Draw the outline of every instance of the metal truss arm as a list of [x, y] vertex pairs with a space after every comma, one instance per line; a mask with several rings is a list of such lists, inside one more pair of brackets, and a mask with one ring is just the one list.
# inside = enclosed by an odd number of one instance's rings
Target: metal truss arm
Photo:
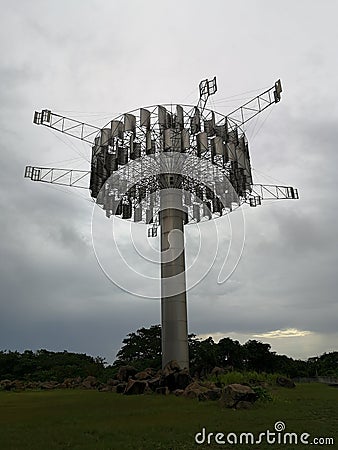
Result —
[[199, 85], [199, 93], [200, 95], [197, 107], [201, 109], [202, 113], [204, 109], [208, 100], [209, 96], [215, 94], [217, 90], [216, 77], [216, 76], [211, 80], [206, 79], [201, 81]]
[[288, 186], [266, 185], [258, 184], [254, 184], [251, 186], [252, 190], [248, 199], [248, 203], [252, 206], [256, 206], [260, 205], [262, 200], [268, 200], [291, 199], [299, 199], [298, 189]]
[[34, 114], [33, 123], [46, 126], [55, 130], [71, 136], [86, 142], [93, 144], [95, 136], [101, 130], [98, 127], [82, 122], [53, 113], [49, 110], [43, 110], [40, 112], [35, 112]]
[[264, 92], [246, 103], [226, 116], [230, 119], [229, 123], [233, 122], [239, 127], [243, 125], [257, 115], [273, 104], [278, 103], [281, 99], [281, 95], [282, 89], [281, 82], [279, 79], [274, 85], [274, 86]]
[[25, 171], [24, 177], [29, 178], [33, 181], [36, 181], [54, 184], [79, 188], [89, 189], [90, 171], [67, 169], [49, 168], [26, 166]]

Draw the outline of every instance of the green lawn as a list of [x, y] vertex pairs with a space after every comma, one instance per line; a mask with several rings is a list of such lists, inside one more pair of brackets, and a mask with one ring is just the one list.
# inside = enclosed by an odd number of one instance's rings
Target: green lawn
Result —
[[252, 432], [257, 436], [268, 429], [274, 431], [274, 422], [283, 421], [286, 425], [285, 432], [310, 433], [309, 443], [314, 437], [335, 437], [335, 446], [317, 445], [322, 448], [338, 448], [338, 389], [318, 384], [302, 384], [292, 390], [277, 388], [272, 390], [273, 402], [257, 403], [252, 410], [236, 410], [221, 409], [218, 402], [203, 402], [170, 396], [166, 397], [151, 395], [129, 397], [117, 394], [80, 390], [71, 390], [12, 392], [0, 392], [0, 450], [14, 449], [35, 450], [70, 449], [157, 450], [211, 448], [229, 449], [233, 448], [262, 450], [267, 449], [295, 449], [310, 448], [305, 445], [271, 445], [267, 444], [243, 445], [217, 445], [213, 440], [213, 445], [197, 445], [194, 441], [194, 435], [205, 427], [208, 432], [238, 433], [243, 432]]

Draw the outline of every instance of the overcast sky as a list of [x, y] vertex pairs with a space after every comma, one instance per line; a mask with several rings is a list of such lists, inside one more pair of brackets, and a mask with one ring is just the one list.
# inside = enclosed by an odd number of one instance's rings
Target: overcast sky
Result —
[[[158, 240], [148, 240], [144, 225], [132, 232], [126, 222], [116, 224], [114, 234], [124, 258], [129, 258], [135, 269], [154, 278], [151, 282], [132, 271], [121, 271], [121, 257], [114, 246], [111, 221], [106, 220], [102, 211], [94, 211], [88, 192], [38, 183], [22, 178], [25, 165], [89, 169], [90, 146], [32, 123], [33, 112], [44, 108], [101, 126], [119, 114], [147, 105], [176, 102], [196, 104], [199, 80], [217, 76], [218, 91], [208, 105], [221, 113], [227, 113], [281, 78], [283, 86], [282, 101], [261, 114], [247, 129], [255, 182], [292, 185], [299, 189], [300, 200], [268, 202], [257, 208], [244, 207], [216, 223], [222, 248], [204, 279], [199, 273], [213, 244], [215, 223], [186, 227], [187, 261], [192, 267], [188, 280], [203, 278], [188, 294], [189, 331], [202, 336], [229, 336], [242, 342], [253, 338], [270, 343], [274, 351], [303, 359], [338, 349], [337, 256], [337, 174], [338, 110], [337, 87], [338, 3], [311, 0], [183, 1], [64, 1], [1, 1], [0, 52], [1, 207], [0, 270], [0, 349], [20, 350], [44, 348], [55, 351], [65, 350], [103, 356], [112, 362], [126, 334], [144, 326], [160, 323], [160, 301], [148, 296], [149, 289], [159, 292], [159, 268], [156, 264], [140, 266], [132, 256], [136, 247], [146, 251], [158, 245]], [[233, 231], [229, 263], [222, 269], [231, 226]], [[117, 280], [131, 290], [118, 288], [101, 269], [118, 274]], [[243, 237], [246, 243], [237, 267]], [[218, 283], [236, 267], [225, 283]], [[135, 243], [131, 246], [130, 234], [135, 235]]]

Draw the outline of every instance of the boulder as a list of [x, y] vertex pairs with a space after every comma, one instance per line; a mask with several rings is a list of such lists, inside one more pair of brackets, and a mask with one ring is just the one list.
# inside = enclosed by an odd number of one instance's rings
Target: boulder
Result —
[[178, 389], [182, 389], [184, 390], [192, 381], [192, 379], [187, 369], [184, 369], [174, 374], [174, 389], [171, 390], [175, 390]]
[[158, 376], [149, 380], [147, 380], [148, 385], [151, 390], [155, 392], [157, 388], [162, 387], [163, 383], [162, 382], [162, 378]]
[[184, 389], [192, 382], [192, 378], [191, 378], [187, 369], [179, 370], [175, 369], [170, 372], [168, 371], [170, 370], [163, 370], [162, 381], [163, 385], [168, 387], [170, 391], [173, 391], [177, 389]]
[[87, 376], [83, 381], [81, 386], [87, 389], [93, 389], [97, 387], [99, 383], [95, 377], [91, 376]]
[[185, 388], [185, 389], [182, 395], [183, 396], [185, 397], [194, 399], [195, 398], [200, 398], [198, 397], [209, 389], [200, 383], [196, 381], [191, 383]]
[[135, 380], [130, 379], [127, 384], [125, 388], [124, 395], [138, 395], [143, 394], [147, 386], [147, 381]]
[[38, 389], [39, 385], [39, 383], [34, 381], [30, 381], [25, 383], [25, 389]]
[[12, 391], [13, 389], [16, 390], [24, 390], [25, 388], [25, 383], [23, 381], [19, 380], [14, 380], [12, 383]]
[[136, 373], [134, 377], [133, 378], [137, 380], [147, 380], [152, 378], [153, 376], [154, 378], [154, 370], [150, 368], [148, 368], [143, 371]]
[[119, 383], [119, 384], [115, 386], [115, 392], [120, 394], [124, 393], [125, 389], [127, 385], [127, 383], [123, 382], [124, 383]]
[[117, 380], [112, 379], [108, 379], [106, 383], [107, 385], [111, 386], [115, 386], [119, 384], [119, 381]]
[[184, 390], [182, 389], [177, 389], [172, 392], [175, 396], [182, 396], [184, 392]]
[[220, 402], [221, 406], [231, 408], [235, 408], [239, 402], [245, 402], [254, 403], [258, 397], [256, 393], [248, 386], [243, 385], [239, 384], [232, 384], [225, 387], [221, 395]]
[[73, 388], [80, 387], [81, 385], [81, 377], [78, 377], [74, 378], [66, 378], [60, 386], [62, 388]]
[[137, 371], [133, 366], [127, 365], [125, 366], [121, 366], [118, 371], [116, 378], [121, 382], [127, 382], [129, 379], [129, 377], [133, 377], [137, 372]]
[[111, 385], [107, 384], [100, 386], [98, 390], [101, 392], [110, 392], [114, 391], [115, 387]]
[[39, 387], [43, 390], [51, 390], [56, 388], [60, 386], [59, 385], [56, 381], [52, 381], [50, 382], [41, 382]]
[[179, 364], [176, 360], [172, 360], [168, 362], [162, 370], [162, 374], [165, 378], [166, 377], [171, 374], [178, 372], [182, 369], [181, 368]]
[[290, 388], [295, 388], [296, 386], [294, 382], [290, 379], [285, 377], [277, 377], [276, 382], [278, 385], [283, 387]]
[[156, 394], [164, 395], [168, 395], [170, 392], [167, 386], [163, 386], [165, 387], [160, 387], [155, 389]]
[[8, 391], [14, 389], [15, 384], [14, 383], [13, 381], [6, 379], [0, 381], [0, 389]]
[[198, 398], [199, 401], [204, 401], [208, 400], [211, 401], [215, 401], [220, 399], [222, 393], [222, 389], [218, 388], [214, 388], [216, 389], [209, 389], [205, 391], [200, 393], [197, 398]]

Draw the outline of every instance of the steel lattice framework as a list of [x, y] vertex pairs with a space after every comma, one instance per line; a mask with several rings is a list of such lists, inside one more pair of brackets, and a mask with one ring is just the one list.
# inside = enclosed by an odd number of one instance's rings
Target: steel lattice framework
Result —
[[[157, 236], [157, 227], [161, 224], [161, 250], [163, 256], [170, 248], [168, 234], [174, 230], [184, 231], [183, 225], [217, 218], [230, 212], [245, 202], [254, 207], [267, 199], [298, 199], [298, 190], [290, 186], [262, 185], [253, 182], [248, 142], [243, 129], [244, 124], [273, 104], [280, 102], [282, 89], [280, 79], [270, 88], [227, 115], [206, 108], [207, 99], [217, 91], [216, 78], [200, 82], [200, 96], [197, 106], [178, 104], [166, 104], [140, 108], [118, 116], [101, 128], [53, 113], [49, 109], [34, 113], [34, 123], [56, 130], [86, 142], [92, 146], [91, 171], [26, 166], [25, 176], [32, 180], [81, 188], [89, 188], [94, 201], [104, 209], [107, 217], [115, 215], [124, 219], [151, 224], [148, 232], [149, 236]], [[184, 245], [183, 240], [178, 240], [174, 246], [180, 255], [167, 262], [162, 256], [161, 270], [162, 288], [162, 337], [163, 365], [171, 359], [177, 359], [182, 367], [188, 367]]]

